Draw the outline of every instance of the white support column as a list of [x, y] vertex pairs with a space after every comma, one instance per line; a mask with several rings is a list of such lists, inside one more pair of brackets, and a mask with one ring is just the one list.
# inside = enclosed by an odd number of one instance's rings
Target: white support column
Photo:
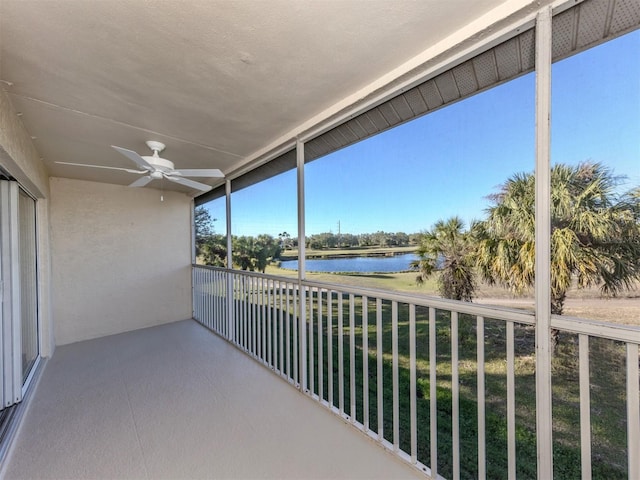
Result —
[[537, 474], [539, 479], [551, 480], [553, 476], [552, 407], [551, 368], [551, 354], [550, 265], [550, 238], [551, 234], [550, 215], [550, 129], [551, 109], [552, 11], [550, 6], [539, 12], [536, 23], [536, 162], [535, 170], [536, 180], [535, 215], [535, 297], [536, 319], [536, 403], [537, 425]]
[[[227, 246], [227, 267], [230, 271], [233, 265], [232, 262], [232, 236], [231, 199], [231, 181], [226, 179], [225, 186], [226, 210], [226, 224]], [[227, 290], [226, 294], [227, 306], [226, 310], [227, 322], [227, 336], [228, 340], [232, 341], [234, 337], [233, 327], [234, 309], [233, 276], [229, 273], [227, 273]]]
[[299, 324], [300, 387], [302, 391], [306, 391], [308, 387], [307, 382], [307, 367], [306, 326], [306, 297], [302, 282], [305, 278], [305, 259], [306, 255], [305, 234], [305, 206], [304, 183], [304, 143], [297, 139], [296, 144], [297, 172], [297, 202], [298, 224], [298, 278]]
[[[196, 244], [195, 211], [195, 203], [193, 198], [190, 203], [190, 215], [191, 237], [191, 264], [195, 265], [197, 261], [196, 252]], [[192, 265], [192, 272], [190, 277], [191, 285], [192, 311], [192, 317], [197, 319], [196, 310], [196, 295], [194, 278], [195, 274], [195, 271]]]

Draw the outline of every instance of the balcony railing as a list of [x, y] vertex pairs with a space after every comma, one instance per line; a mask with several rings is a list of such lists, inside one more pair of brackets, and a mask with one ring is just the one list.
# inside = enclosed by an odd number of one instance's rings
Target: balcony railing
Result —
[[551, 326], [559, 331], [559, 341], [552, 358], [553, 410], [554, 438], [544, 438], [536, 431], [535, 318], [533, 313], [416, 295], [297, 280], [249, 272], [193, 266], [194, 317], [295, 386], [431, 478], [531, 478], [536, 476], [536, 442], [554, 442], [554, 470], [559, 478], [575, 471], [584, 478], [640, 477], [640, 432], [638, 351], [640, 329], [565, 317], [553, 317]]

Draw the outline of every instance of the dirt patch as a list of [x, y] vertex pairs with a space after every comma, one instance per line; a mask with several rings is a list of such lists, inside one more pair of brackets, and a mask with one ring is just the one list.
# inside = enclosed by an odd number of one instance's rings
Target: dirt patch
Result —
[[[564, 314], [568, 316], [576, 317], [629, 325], [640, 326], [640, 297], [633, 297], [610, 298], [595, 298], [591, 297], [577, 298], [568, 298], [565, 302]], [[509, 298], [506, 296], [501, 298], [491, 297], [484, 297], [475, 299], [474, 302], [482, 304], [491, 305], [530, 310], [534, 309], [534, 302], [532, 298]]]

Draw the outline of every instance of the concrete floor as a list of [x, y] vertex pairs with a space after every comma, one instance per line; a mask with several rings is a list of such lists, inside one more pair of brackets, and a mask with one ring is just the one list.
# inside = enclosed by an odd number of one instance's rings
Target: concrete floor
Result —
[[315, 478], [357, 478], [368, 479], [425, 478], [350, 426], [275, 376], [266, 369], [193, 321], [185, 321], [59, 347], [45, 369], [8, 461], [4, 478], [96, 479], [225, 478]]

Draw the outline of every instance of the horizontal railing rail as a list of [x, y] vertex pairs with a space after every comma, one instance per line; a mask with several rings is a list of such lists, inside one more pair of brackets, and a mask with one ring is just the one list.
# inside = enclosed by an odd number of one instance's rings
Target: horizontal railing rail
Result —
[[[258, 361], [431, 478], [535, 477], [537, 436], [535, 417], [535, 315], [531, 312], [396, 292], [281, 277], [259, 273], [200, 266], [193, 266], [194, 318], [224, 337]], [[612, 478], [634, 472], [640, 459], [640, 441], [638, 351], [640, 328], [554, 315], [551, 325], [559, 339], [552, 358], [554, 398], [554, 465], [559, 478], [578, 468], [578, 476]], [[607, 378], [597, 378], [603, 367], [609, 374]], [[613, 403], [607, 399], [608, 390], [616, 399]]]

